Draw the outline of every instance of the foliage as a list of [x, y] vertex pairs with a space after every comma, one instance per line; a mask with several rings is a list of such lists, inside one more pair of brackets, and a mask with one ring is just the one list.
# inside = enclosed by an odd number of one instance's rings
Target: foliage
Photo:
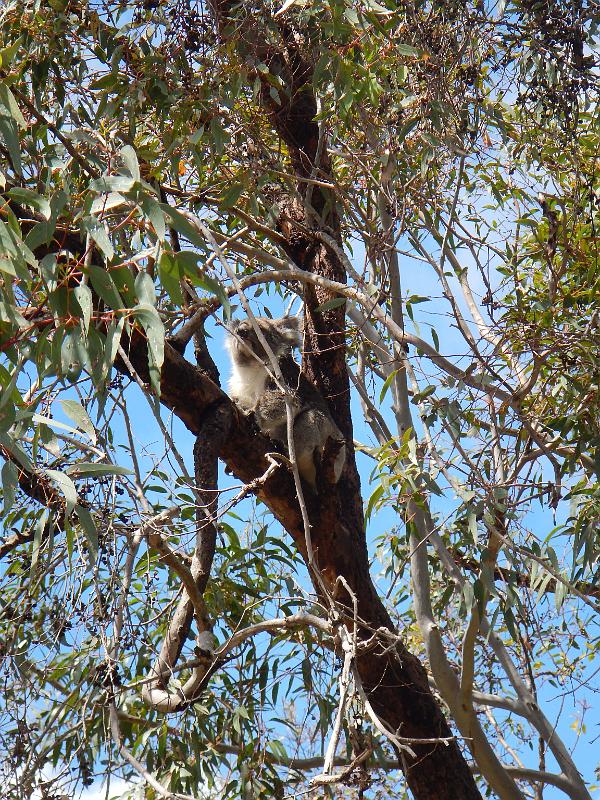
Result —
[[[311, 626], [264, 632], [227, 651], [198, 702], [170, 717], [141, 699], [182, 590], [181, 576], [142, 532], [145, 521], [176, 508], [160, 536], [186, 569], [192, 561], [204, 499], [191, 463], [193, 425], [165, 396], [165, 365], [181, 327], [203, 309], [206, 340], [196, 327], [198, 365], [204, 345], [218, 364], [224, 325], [240, 309], [239, 280], [257, 314], [278, 316], [308, 283], [289, 271], [323, 247], [344, 266], [347, 283], [330, 281], [313, 317], [347, 313], [345, 338], [372, 573], [405, 645], [435, 670], [414, 578], [414, 542], [429, 542], [430, 601], [447, 657], [494, 748], [519, 781], [518, 765], [568, 776], [570, 797], [587, 797], [534, 720], [515, 705], [524, 700], [498, 654], [503, 651], [537, 703], [577, 690], [577, 732], [582, 738], [598, 638], [598, 521], [600, 510], [599, 147], [594, 2], [501, 4], [376, 0], [286, 4], [283, 11], [266, 3], [98, 2], [25, 0], [0, 9], [0, 444], [4, 534], [0, 541], [3, 777], [10, 797], [56, 799], [107, 775], [156, 777], [168, 796], [283, 797], [303, 790], [314, 796], [339, 702], [340, 651], [333, 636]], [[217, 550], [203, 598], [219, 644], [261, 622], [302, 613], [328, 618], [323, 596], [312, 592], [301, 552], [237, 473], [220, 479]], [[357, 689], [346, 709], [336, 768], [354, 767], [327, 791], [343, 797], [404, 797], [407, 790], [392, 745], [375, 729]], [[317, 126], [316, 160], [302, 164], [312, 127], [291, 130], [286, 112], [295, 102]], [[175, 680], [184, 685], [204, 651], [190, 633]], [[486, 615], [497, 637], [468, 640], [473, 623]], [[137, 368], [132, 355], [139, 340], [147, 350], [147, 374]], [[566, 711], [553, 736], [570, 743]], [[554, 797], [547, 775], [531, 795]], [[370, 760], [355, 764], [357, 731]], [[448, 717], [459, 726], [449, 700], [438, 686]], [[409, 409], [402, 411], [403, 381], [408, 383]], [[420, 517], [431, 523], [430, 535], [421, 536]], [[485, 704], [484, 692], [504, 702]], [[480, 778], [482, 791], [499, 789]], [[145, 796], [161, 794], [150, 782]], [[591, 781], [589, 764], [577, 768]]]

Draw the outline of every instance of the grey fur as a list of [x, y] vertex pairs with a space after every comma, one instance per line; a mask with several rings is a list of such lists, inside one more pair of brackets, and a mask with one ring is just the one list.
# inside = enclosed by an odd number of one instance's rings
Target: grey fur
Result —
[[[256, 322], [276, 358], [288, 384], [293, 391], [294, 443], [298, 468], [301, 476], [316, 490], [316, 464], [320, 462], [328, 439], [338, 443], [333, 466], [333, 479], [338, 482], [345, 460], [345, 448], [343, 436], [331, 416], [325, 400], [300, 371], [292, 356], [293, 349], [300, 346], [302, 340], [301, 321], [295, 317], [272, 319], [257, 316]], [[270, 438], [281, 443], [287, 448], [287, 414], [284, 396], [268, 373], [269, 360], [249, 319], [233, 322], [227, 344], [232, 362], [232, 372], [229, 384], [230, 397], [247, 413], [253, 412], [259, 429]]]

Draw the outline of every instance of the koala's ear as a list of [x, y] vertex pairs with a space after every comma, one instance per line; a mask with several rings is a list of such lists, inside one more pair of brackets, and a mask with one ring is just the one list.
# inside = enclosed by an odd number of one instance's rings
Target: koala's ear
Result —
[[241, 323], [241, 320], [231, 319], [227, 327], [228, 329], [231, 333], [235, 333]]
[[303, 319], [299, 317], [290, 316], [281, 318], [277, 321], [278, 327], [286, 339], [294, 346], [301, 346], [303, 327]]

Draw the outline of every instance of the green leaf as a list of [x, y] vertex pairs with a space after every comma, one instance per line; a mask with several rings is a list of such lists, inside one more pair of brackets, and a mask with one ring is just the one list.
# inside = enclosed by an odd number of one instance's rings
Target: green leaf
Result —
[[471, 535], [472, 539], [475, 544], [478, 544], [478, 531], [477, 516], [475, 512], [469, 510], [467, 514], [467, 521], [468, 529]]
[[72, 480], [65, 473], [52, 469], [45, 469], [44, 473], [54, 481], [65, 496], [67, 507], [66, 512], [68, 517], [78, 501], [78, 496], [76, 488]]
[[374, 509], [376, 507], [383, 496], [384, 492], [384, 486], [380, 483], [375, 489], [371, 495], [367, 504], [365, 512], [365, 519], [369, 520]]
[[466, 580], [462, 587], [462, 593], [466, 609], [469, 611], [473, 608], [475, 596], [473, 587], [471, 583]]
[[419, 123], [419, 118], [412, 118], [401, 127], [398, 132], [397, 137], [398, 142], [402, 142], [409, 134]]
[[209, 276], [203, 275], [197, 279], [196, 284], [213, 294], [217, 296], [223, 307], [226, 319], [231, 319], [231, 305], [227, 294], [222, 284]]
[[9, 88], [5, 83], [0, 83], [0, 105], [5, 109], [8, 114], [22, 130], [23, 129], [27, 128], [27, 124], [12, 93]]
[[370, 10], [377, 14], [390, 15], [392, 11], [374, 0], [365, 0], [365, 7]]
[[[68, 558], [69, 562], [69, 566], [71, 565], [74, 546], [74, 540], [73, 529], [71, 524], [65, 524], [65, 537], [66, 541]], [[76, 506], [77, 511], [78, 506]]]
[[6, 514], [12, 506], [14, 502], [16, 494], [16, 488], [18, 484], [18, 469], [12, 461], [7, 461], [3, 464], [1, 473], [3, 496], [3, 514]]
[[23, 41], [24, 36], [21, 36], [11, 45], [4, 48], [0, 49], [0, 66], [5, 68], [9, 66], [16, 53], [21, 45]]
[[49, 510], [45, 508], [35, 525], [30, 570], [30, 580], [34, 578], [39, 557], [43, 534], [45, 528], [49, 518]]
[[71, 332], [67, 332], [64, 337], [61, 346], [60, 352], [61, 372], [70, 382], [74, 382], [79, 378], [83, 366], [78, 356], [76, 345], [76, 340]]
[[124, 194], [132, 190], [136, 183], [134, 179], [126, 176], [107, 176], [109, 175], [90, 181], [90, 189], [99, 194], [116, 192]]
[[397, 53], [405, 56], [420, 57], [423, 53], [423, 51], [408, 44], [395, 42], [394, 44], [394, 48]]
[[94, 444], [97, 442], [97, 438], [94, 426], [85, 408], [76, 400], [61, 400], [61, 404], [66, 415], [75, 422], [78, 428], [85, 432]]
[[122, 309], [124, 305], [120, 295], [108, 271], [94, 264], [90, 264], [88, 268], [88, 273], [94, 289], [109, 307], [113, 309]]
[[111, 369], [115, 359], [121, 339], [123, 328], [125, 324], [125, 318], [117, 320], [113, 320], [110, 324], [107, 332], [104, 350], [104, 356], [99, 377], [99, 383], [103, 383], [107, 377]]
[[0, 138], [4, 141], [10, 157], [12, 165], [19, 177], [23, 177], [18, 130], [16, 124], [12, 119], [0, 113]]
[[21, 398], [18, 389], [16, 388], [18, 379], [22, 369], [22, 365], [16, 365], [11, 372], [2, 365], [0, 365], [0, 386], [2, 386], [2, 391], [0, 394], [0, 409], [11, 401], [15, 404], [20, 403]]
[[182, 271], [176, 261], [169, 253], [162, 252], [159, 262], [159, 276], [161, 284], [166, 290], [170, 298], [174, 305], [179, 306], [183, 305], [183, 295], [180, 283], [182, 276]]
[[132, 177], [136, 182], [140, 182], [141, 178], [137, 156], [134, 149], [129, 145], [125, 145], [120, 152], [120, 156], [125, 166], [130, 173]]
[[171, 221], [173, 227], [193, 245], [205, 250], [206, 248], [206, 243], [203, 235], [196, 227], [189, 222], [187, 218], [175, 209], [166, 204], [161, 204], [160, 207], [164, 213]]
[[104, 212], [118, 207], [122, 205], [131, 205], [130, 201], [126, 199], [123, 195], [117, 192], [111, 192], [108, 194], [102, 194], [93, 201], [91, 208], [91, 213], [96, 214]]
[[160, 397], [160, 378], [162, 366], [164, 359], [164, 327], [157, 311], [152, 305], [145, 303], [141, 303], [133, 309], [133, 313], [140, 321], [146, 333], [148, 344], [149, 366], [149, 372], [151, 384], [157, 396]]
[[114, 249], [109, 237], [106, 224], [94, 217], [87, 217], [82, 222], [83, 229], [89, 233], [91, 237], [98, 246], [107, 260], [110, 261], [114, 256]]
[[36, 192], [26, 187], [16, 187], [11, 189], [8, 193], [10, 197], [19, 203], [30, 207], [40, 212], [45, 219], [49, 220], [51, 216], [51, 209], [49, 201], [45, 198], [41, 196]]
[[54, 428], [58, 428], [73, 434], [77, 432], [74, 428], [64, 423], [58, 421], [50, 417], [35, 413], [31, 417], [32, 422]]
[[0, 256], [0, 271], [13, 277], [18, 277], [16, 272], [15, 267], [12, 261], [4, 256]]
[[526, 217], [521, 217], [516, 220], [516, 224], [534, 229], [538, 229], [538, 223], [535, 219], [531, 219]]
[[84, 475], [94, 475], [98, 476], [113, 475], [119, 475], [123, 476], [133, 474], [130, 469], [120, 466], [112, 464], [107, 464], [91, 462], [79, 462], [66, 467], [65, 472], [71, 475], [79, 476]]
[[131, 270], [125, 264], [120, 264], [116, 266], [111, 266], [109, 272], [111, 278], [125, 305], [130, 306], [134, 304], [135, 298], [135, 282]]
[[165, 216], [159, 203], [153, 198], [149, 196], [145, 196], [139, 201], [139, 205], [145, 217], [150, 221], [160, 242], [165, 240], [166, 231]]
[[33, 472], [33, 465], [29, 457], [19, 444], [7, 434], [3, 432], [0, 432], [0, 444], [4, 446], [9, 451], [24, 469], [30, 472]]
[[34, 251], [42, 244], [48, 244], [52, 238], [56, 228], [57, 221], [68, 200], [67, 194], [62, 189], [57, 191], [49, 198], [50, 212], [50, 216], [49, 220], [40, 221], [28, 232], [25, 238], [25, 243], [27, 247]]
[[240, 705], [238, 705], [234, 710], [234, 714], [239, 716], [245, 719], [250, 719], [250, 717], [247, 710], [244, 706]]
[[7, 215], [8, 225], [0, 219], [0, 252], [11, 259], [18, 273], [21, 268], [21, 264], [23, 264], [23, 275], [21, 276], [26, 283], [30, 279], [25, 264], [28, 264], [34, 268], [38, 268], [38, 262], [34, 255], [21, 239], [21, 232], [18, 221], [10, 209], [5, 207], [4, 211]]
[[78, 505], [74, 508], [88, 545], [90, 556], [90, 560], [92, 564], [96, 564], [98, 553], [98, 533], [92, 516], [86, 508], [80, 505]]
[[432, 384], [426, 387], [421, 391], [413, 395], [411, 399], [411, 404], [417, 404], [421, 402], [429, 397], [435, 393], [437, 387]]
[[310, 659], [307, 657], [302, 660], [301, 668], [304, 687], [307, 692], [311, 692], [313, 684], [312, 679], [312, 672], [311, 663]]
[[560, 610], [568, 593], [568, 589], [567, 585], [560, 581], [556, 581], [554, 595], [555, 606], [557, 611], [561, 611]]
[[172, 252], [170, 254], [178, 268], [180, 277], [187, 276], [194, 285], [198, 285], [198, 280], [202, 278], [202, 268], [199, 264], [202, 257], [199, 253], [189, 250], [180, 250], [182, 251]]
[[346, 297], [337, 297], [329, 300], [321, 304], [314, 309], [314, 313], [321, 313], [341, 306], [346, 303]]
[[267, 747], [277, 758], [282, 759], [287, 759], [288, 755], [285, 747], [283, 743], [278, 740], [272, 740], [267, 743]]
[[156, 300], [154, 282], [148, 273], [142, 270], [135, 278], [135, 289], [136, 295], [141, 304], [147, 304], [154, 307], [156, 304]]
[[241, 195], [244, 189], [244, 185], [240, 183], [233, 183], [227, 190], [223, 195], [221, 201], [221, 205], [225, 208], [230, 208], [235, 205], [235, 204]]
[[111, 88], [118, 89], [119, 81], [119, 76], [111, 72], [89, 83], [89, 88], [92, 90], [98, 90]]
[[88, 330], [92, 314], [93, 307], [92, 294], [90, 288], [85, 284], [81, 284], [75, 287], [74, 292], [75, 297], [81, 309], [82, 313], [83, 326], [84, 330]]
[[388, 391], [391, 384], [398, 372], [398, 370], [394, 370], [389, 376], [387, 376], [381, 390], [379, 400], [380, 404], [382, 403], [384, 398]]
[[27, 234], [25, 238], [25, 243], [27, 247], [34, 251], [42, 244], [48, 244], [52, 239], [56, 226], [56, 221], [51, 217], [48, 221], [44, 220], [35, 224]]

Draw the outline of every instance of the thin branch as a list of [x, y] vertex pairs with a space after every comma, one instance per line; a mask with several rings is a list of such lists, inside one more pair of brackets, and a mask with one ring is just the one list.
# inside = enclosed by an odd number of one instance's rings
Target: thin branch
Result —
[[32, 116], [39, 122], [46, 126], [74, 159], [91, 178], [96, 178], [100, 176], [100, 171], [91, 165], [88, 160], [84, 158], [64, 135], [60, 131], [53, 122], [49, 120], [41, 113], [37, 109], [24, 94], [13, 85], [11, 88], [13, 94], [27, 109]]
[[117, 747], [120, 754], [157, 793], [166, 800], [199, 800], [192, 796], [184, 794], [171, 792], [167, 789], [152, 775], [143, 766], [133, 755], [123, 743], [120, 729], [118, 713], [114, 701], [110, 703], [109, 710], [110, 725], [111, 735], [114, 743]]

